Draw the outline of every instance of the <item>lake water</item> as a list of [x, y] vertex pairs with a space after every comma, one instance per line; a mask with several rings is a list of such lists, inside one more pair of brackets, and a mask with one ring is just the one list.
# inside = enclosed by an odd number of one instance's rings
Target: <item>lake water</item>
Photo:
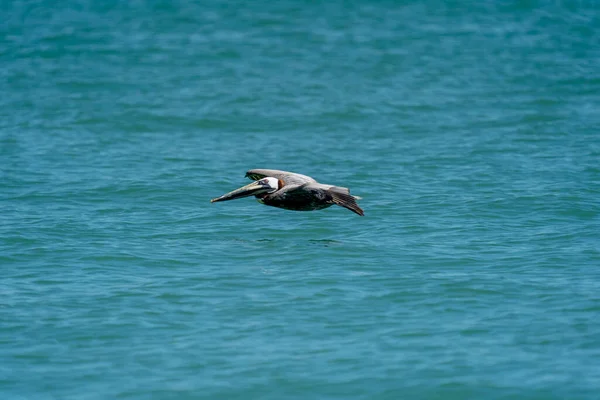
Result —
[[[600, 5], [591, 1], [327, 1], [93, 1], [9, 0], [0, 6], [0, 383], [1, 399], [598, 399], [600, 385]], [[283, 169], [310, 175], [322, 182], [347, 187], [360, 197], [365, 218], [338, 207], [312, 212], [295, 212], [264, 206], [251, 199], [211, 204], [208, 200], [248, 183], [244, 171], [253, 168]]]

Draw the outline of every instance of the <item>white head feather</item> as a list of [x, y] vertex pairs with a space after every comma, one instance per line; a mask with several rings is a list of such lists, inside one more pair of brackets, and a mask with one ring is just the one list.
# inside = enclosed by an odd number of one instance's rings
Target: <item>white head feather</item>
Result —
[[265, 183], [272, 189], [267, 193], [272, 193], [278, 190], [279, 190], [279, 180], [275, 178], [271, 177], [268, 177], [261, 179], [261, 183]]

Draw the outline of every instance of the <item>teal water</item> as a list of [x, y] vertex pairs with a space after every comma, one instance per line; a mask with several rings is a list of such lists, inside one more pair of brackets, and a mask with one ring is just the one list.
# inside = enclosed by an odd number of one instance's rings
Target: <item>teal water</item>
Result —
[[[0, 399], [597, 399], [600, 392], [600, 5], [591, 1], [355, 1], [318, 3], [306, 1], [148, 1], [120, 2], [8, 0], [0, 10]], [[320, 181], [348, 187], [363, 198], [364, 218], [338, 207], [303, 214], [264, 206], [251, 199], [212, 204], [208, 200], [247, 183], [243, 173], [250, 168], [278, 168], [311, 175]]]

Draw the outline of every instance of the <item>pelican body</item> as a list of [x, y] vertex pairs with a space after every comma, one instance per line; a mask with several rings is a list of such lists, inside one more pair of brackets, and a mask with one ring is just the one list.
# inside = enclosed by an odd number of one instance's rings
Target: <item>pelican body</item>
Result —
[[360, 197], [350, 195], [349, 189], [341, 187], [319, 183], [311, 177], [291, 172], [266, 169], [252, 169], [247, 172], [245, 176], [255, 181], [245, 186], [211, 200], [211, 203], [236, 199], [254, 195], [260, 203], [270, 206], [297, 211], [308, 211], [324, 209], [336, 204], [364, 217], [364, 212], [356, 202]]

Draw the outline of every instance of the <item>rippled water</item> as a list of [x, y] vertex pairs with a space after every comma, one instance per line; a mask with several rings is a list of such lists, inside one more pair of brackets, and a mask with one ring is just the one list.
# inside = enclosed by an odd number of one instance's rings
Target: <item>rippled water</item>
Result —
[[[600, 254], [599, 250], [600, 138], [600, 8], [594, 2], [430, 1], [327, 2], [117, 2], [12, 0], [0, 7], [0, 173], [0, 396], [4, 399], [210, 398], [317, 399], [595, 399], [600, 391]], [[247, 183], [243, 173], [249, 168], [278, 168], [311, 175], [321, 182], [350, 187], [367, 215], [362, 218], [339, 207], [305, 214], [266, 207], [250, 199], [212, 204], [208, 200]]]

